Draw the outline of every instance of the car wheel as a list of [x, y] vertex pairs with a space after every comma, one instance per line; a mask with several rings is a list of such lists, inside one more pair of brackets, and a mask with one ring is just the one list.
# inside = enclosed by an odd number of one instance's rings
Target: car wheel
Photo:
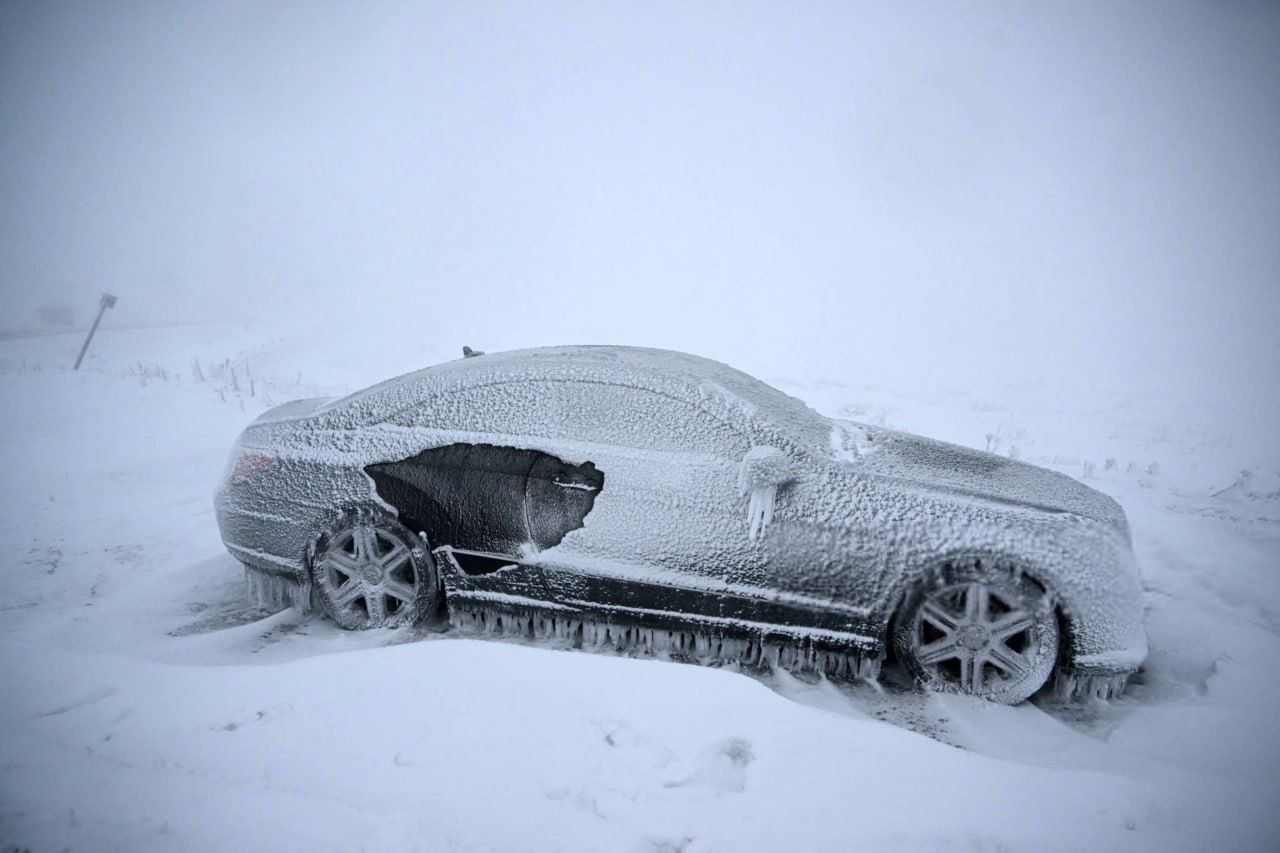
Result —
[[893, 639], [895, 654], [927, 690], [962, 693], [1005, 704], [1017, 704], [1034, 694], [1049, 679], [1058, 658], [1060, 631], [1052, 601], [1041, 585], [1010, 568], [984, 565], [984, 561], [975, 561], [969, 566], [948, 568], [937, 582], [917, 590], [897, 617]]
[[441, 598], [438, 576], [427, 543], [398, 521], [378, 511], [363, 510], [346, 515], [318, 541], [311, 563], [312, 583], [325, 612], [344, 629], [363, 629], [407, 625], [426, 617], [438, 608]]

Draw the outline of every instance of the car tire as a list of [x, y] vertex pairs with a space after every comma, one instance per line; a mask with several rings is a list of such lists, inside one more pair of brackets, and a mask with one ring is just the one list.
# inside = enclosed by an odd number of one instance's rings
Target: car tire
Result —
[[938, 692], [961, 693], [1004, 704], [1016, 704], [1035, 694], [1051, 676], [1059, 655], [1060, 631], [1053, 600], [1044, 587], [1011, 565], [992, 560], [977, 559], [946, 564], [931, 582], [920, 585], [908, 598], [895, 620], [893, 640], [895, 655], [925, 689]]
[[317, 541], [310, 564], [312, 587], [324, 611], [341, 627], [350, 630], [399, 627], [421, 621], [438, 610], [443, 597], [436, 568], [427, 542], [388, 514], [376, 509], [362, 509], [346, 513]]

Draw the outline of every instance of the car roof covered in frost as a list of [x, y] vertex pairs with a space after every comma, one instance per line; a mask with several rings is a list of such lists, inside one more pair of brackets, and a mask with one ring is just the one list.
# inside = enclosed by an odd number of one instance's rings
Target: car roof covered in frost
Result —
[[560, 380], [591, 381], [640, 388], [695, 403], [713, 400], [772, 424], [799, 441], [814, 448], [828, 452], [832, 423], [802, 402], [741, 371], [714, 360], [675, 351], [625, 346], [586, 345], [526, 349], [462, 358], [399, 376], [330, 403], [322, 411], [361, 424], [374, 423], [422, 402], [432, 395], [474, 386], [507, 382]]

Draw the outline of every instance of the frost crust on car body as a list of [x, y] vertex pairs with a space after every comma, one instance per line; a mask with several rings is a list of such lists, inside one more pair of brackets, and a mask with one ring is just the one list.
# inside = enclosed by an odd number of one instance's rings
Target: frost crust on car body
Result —
[[[859, 423], [826, 419], [802, 402], [723, 364], [685, 354], [626, 347], [561, 347], [477, 356], [426, 368], [338, 400], [300, 402], [269, 412], [247, 429], [241, 442], [276, 453], [276, 471], [262, 489], [227, 492], [218, 502], [224, 537], [247, 549], [276, 555], [262, 570], [306, 583], [305, 561], [312, 531], [331, 523], [335, 507], [384, 504], [363, 469], [451, 444], [474, 443], [542, 451], [573, 465], [592, 462], [609, 477], [582, 525], [548, 550], [529, 549], [522, 559], [571, 586], [562, 595], [590, 600], [584, 572], [655, 585], [678, 582], [696, 588], [746, 591], [761, 600], [823, 605], [850, 637], [884, 637], [896, 601], [940, 561], [970, 555], [1011, 558], [1053, 592], [1069, 623], [1067, 661], [1105, 662], [1128, 672], [1145, 656], [1140, 587], [1124, 513], [1114, 501], [1064, 475], [978, 451]], [[743, 491], [745, 468], [765, 464], [786, 460], [786, 480]], [[271, 522], [281, 504], [296, 507], [291, 525]], [[673, 520], [655, 530], [654, 519]]]

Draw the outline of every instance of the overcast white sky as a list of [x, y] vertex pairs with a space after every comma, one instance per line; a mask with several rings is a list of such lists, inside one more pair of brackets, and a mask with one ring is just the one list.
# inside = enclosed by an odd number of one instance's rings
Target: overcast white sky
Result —
[[2, 2], [0, 12], [0, 327], [29, 323], [37, 305], [73, 301], [86, 322], [100, 290], [120, 295], [113, 323], [288, 318], [349, 327], [355, 335], [416, 334], [493, 349], [566, 342], [620, 342], [675, 347], [718, 357], [767, 375], [804, 373], [868, 382], [909, 382], [925, 374], [1019, 378], [1070, 374], [1131, 385], [1172, 380], [1221, 393], [1276, 395], [1280, 348], [1280, 3], [1161, 2], [629, 3]]

